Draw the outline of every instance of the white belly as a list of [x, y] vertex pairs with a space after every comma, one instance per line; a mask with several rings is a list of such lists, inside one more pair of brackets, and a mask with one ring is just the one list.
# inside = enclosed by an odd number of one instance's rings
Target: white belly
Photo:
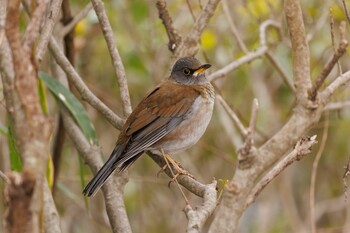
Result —
[[[169, 133], [169, 140], [164, 141], [160, 146], [162, 148], [151, 148], [154, 149], [163, 149], [166, 153], [171, 154], [182, 151], [192, 146], [197, 143], [204, 133], [210, 121], [212, 115], [214, 103], [214, 99], [206, 100], [199, 96], [195, 101], [191, 108], [191, 112], [186, 119], [177, 126], [174, 130]], [[171, 135], [176, 135], [176, 139], [172, 138]], [[203, 101], [207, 101], [204, 104]]]

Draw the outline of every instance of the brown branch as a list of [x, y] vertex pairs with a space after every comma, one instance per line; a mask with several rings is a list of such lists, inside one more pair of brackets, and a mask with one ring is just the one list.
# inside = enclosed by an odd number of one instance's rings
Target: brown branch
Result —
[[217, 196], [216, 185], [217, 183], [215, 179], [211, 184], [206, 185], [205, 193], [204, 194], [203, 198], [203, 202], [198, 208], [197, 206], [194, 210], [189, 204], [185, 207], [184, 211], [188, 220], [187, 233], [198, 233], [202, 232], [202, 229], [206, 221], [211, 215], [214, 211], [217, 205]]
[[344, 192], [345, 197], [345, 201], [347, 201], [348, 197], [348, 193], [347, 192], [348, 188], [347, 179], [350, 175], [350, 157], [349, 157], [348, 161], [345, 167], [344, 168], [345, 170], [343, 176]]
[[51, 37], [49, 45], [51, 53], [52, 53], [56, 61], [65, 72], [68, 78], [71, 82], [76, 88], [84, 100], [85, 100], [105, 117], [111, 125], [118, 129], [122, 127], [124, 120], [113, 112], [91, 92], [74, 68], [70, 63], [61, 50], [53, 37]]
[[7, 0], [0, 0], [0, 47], [1, 49], [2, 44], [5, 39], [5, 30], [6, 14], [7, 4]]
[[311, 89], [310, 88], [310, 93], [309, 97], [313, 102], [316, 98], [317, 94], [317, 92], [326, 79], [333, 68], [337, 63], [340, 58], [347, 50], [348, 45], [348, 41], [344, 39], [344, 40], [341, 41], [338, 48], [337, 49], [335, 54], [333, 54], [332, 58], [328, 61], [321, 72], [316, 79]]
[[173, 22], [171, 17], [167, 9], [167, 5], [165, 0], [159, 0], [156, 2], [156, 6], [158, 10], [159, 14], [159, 18], [161, 19], [164, 26], [169, 39], [168, 46], [169, 51], [174, 52], [177, 48], [178, 46], [181, 42], [181, 37], [176, 31], [173, 25]]
[[38, 1], [38, 3], [34, 11], [31, 15], [31, 19], [26, 29], [24, 36], [24, 41], [23, 48], [25, 53], [31, 53], [31, 50], [38, 35], [40, 28], [41, 25], [44, 18], [45, 12], [49, 2], [48, 0], [40, 0], [42, 1]]
[[116, 42], [114, 38], [114, 34], [110, 24], [104, 7], [104, 3], [100, 0], [91, 0], [92, 4], [100, 23], [103, 34], [105, 38], [110, 55], [112, 60], [113, 66], [117, 75], [117, 79], [119, 84], [120, 96], [123, 106], [123, 112], [125, 118], [130, 115], [132, 111], [128, 86], [124, 66], [118, 50], [116, 44]]
[[294, 162], [297, 161], [301, 160], [303, 157], [311, 152], [311, 147], [318, 142], [316, 140], [317, 135], [313, 135], [315, 136], [303, 138], [297, 142], [292, 152], [291, 152], [286, 156], [271, 169], [256, 185], [249, 196], [248, 197], [246, 203], [246, 207], [247, 207], [252, 204], [263, 189], [276, 177], [287, 167]]
[[296, 89], [296, 95], [297, 103], [305, 107], [310, 107], [310, 103], [308, 100], [308, 91], [312, 86], [310, 74], [310, 60], [309, 49], [308, 44], [306, 38], [302, 12], [299, 0], [286, 0], [284, 7], [288, 25], [292, 47], [293, 63], [293, 71], [294, 81]]
[[11, 183], [10, 182], [9, 178], [0, 170], [0, 178], [4, 180], [3, 181], [7, 184]]
[[191, 30], [184, 40], [182, 40], [175, 52], [173, 57], [178, 58], [188, 56], [193, 56], [197, 51], [197, 46], [200, 39], [200, 37], [203, 31], [207, 26], [211, 17], [213, 16], [214, 12], [218, 5], [220, 1], [221, 0], [209, 0], [203, 10], [202, 10], [195, 23]]
[[344, 10], [348, 23], [350, 23], [350, 18], [349, 13], [346, 2], [345, 0], [342, 0]]
[[52, 35], [53, 30], [56, 23], [57, 22], [61, 7], [62, 1], [63, 0], [56, 0], [58, 1], [53, 1], [50, 5], [49, 11], [49, 15], [46, 18], [45, 24], [44, 25], [41, 31], [41, 35], [38, 42], [36, 50], [36, 59], [40, 64], [46, 52], [49, 41]]
[[339, 76], [329, 85], [319, 94], [320, 98], [320, 100], [322, 103], [326, 103], [328, 102], [330, 98], [336, 90], [350, 81], [350, 71], [348, 71]]

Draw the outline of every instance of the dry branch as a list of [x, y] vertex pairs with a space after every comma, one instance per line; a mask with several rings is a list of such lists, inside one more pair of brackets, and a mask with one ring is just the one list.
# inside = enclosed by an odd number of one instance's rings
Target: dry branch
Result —
[[117, 79], [119, 84], [120, 95], [122, 103], [124, 116], [125, 117], [129, 116], [132, 111], [128, 86], [124, 66], [118, 50], [116, 44], [116, 42], [114, 38], [114, 34], [110, 24], [104, 7], [104, 3], [100, 0], [91, 0], [94, 9], [99, 20], [102, 31], [106, 41], [115, 71], [117, 75]]

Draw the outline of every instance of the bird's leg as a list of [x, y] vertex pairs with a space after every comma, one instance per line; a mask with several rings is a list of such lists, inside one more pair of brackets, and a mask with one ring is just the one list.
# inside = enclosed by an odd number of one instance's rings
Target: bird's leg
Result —
[[[189, 202], [182, 189], [177, 180], [177, 175], [178, 177], [179, 173], [176, 174], [176, 176], [170, 166], [169, 162], [173, 164], [173, 166], [177, 169], [178, 168], [180, 168], [182, 170], [169, 155], [165, 153], [163, 149], [161, 149], [161, 152], [165, 160], [166, 164], [168, 167], [172, 175], [173, 179], [177, 185], [185, 201], [186, 205], [189, 205]], [[174, 162], [176, 165], [175, 167]], [[169, 159], [170, 157], [170, 161]]]
[[[175, 178], [176, 177], [180, 175], [186, 175], [194, 179], [195, 179], [194, 176], [184, 169], [182, 167], [180, 163], [176, 161], [169, 155], [163, 151], [162, 150], [162, 154], [165, 160], [169, 162], [174, 168], [177, 172], [177, 174], [175, 174]], [[157, 174], [157, 176], [167, 168], [165, 167], [169, 167], [170, 170], [172, 170], [171, 167], [168, 166], [168, 163], [166, 163], [160, 170]]]

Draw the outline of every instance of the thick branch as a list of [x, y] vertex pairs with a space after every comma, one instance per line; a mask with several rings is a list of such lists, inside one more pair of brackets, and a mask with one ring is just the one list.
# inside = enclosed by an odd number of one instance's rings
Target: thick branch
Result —
[[311, 82], [310, 73], [310, 60], [309, 49], [308, 44], [306, 38], [302, 12], [299, 0], [286, 0], [284, 5], [291, 42], [292, 46], [293, 64], [293, 69], [294, 81], [296, 89], [296, 95], [297, 103], [301, 104], [306, 107], [309, 107], [308, 96], [308, 91], [312, 86]]

